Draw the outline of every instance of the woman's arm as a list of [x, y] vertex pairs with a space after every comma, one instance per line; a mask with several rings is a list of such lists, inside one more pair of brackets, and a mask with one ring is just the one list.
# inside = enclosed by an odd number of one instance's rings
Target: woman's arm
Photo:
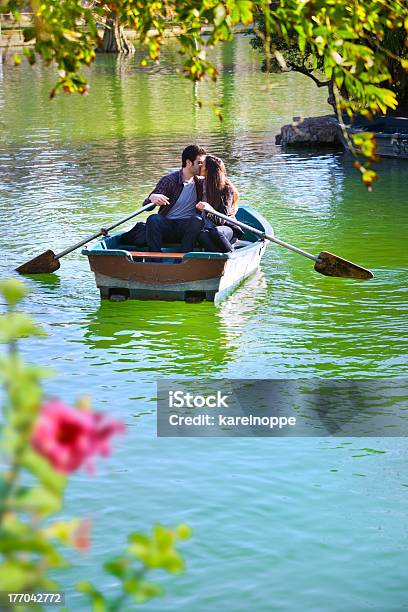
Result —
[[233, 215], [235, 215], [236, 214], [238, 210], [239, 194], [239, 193], [235, 186], [231, 183], [233, 191], [233, 204], [234, 210]]
[[[219, 212], [227, 216], [235, 216], [238, 209], [238, 205], [239, 195], [237, 190], [232, 183], [227, 186], [224, 192], [221, 197], [220, 205], [216, 208]], [[226, 222], [221, 219], [210, 214], [206, 216], [216, 225], [222, 225]], [[197, 209], [201, 211], [204, 210], [205, 202], [199, 202], [196, 206]]]
[[224, 209], [219, 211], [228, 216], [234, 216], [238, 209], [238, 205], [239, 195], [237, 190], [233, 184], [231, 183], [227, 188], [222, 196], [221, 201], [221, 207]]

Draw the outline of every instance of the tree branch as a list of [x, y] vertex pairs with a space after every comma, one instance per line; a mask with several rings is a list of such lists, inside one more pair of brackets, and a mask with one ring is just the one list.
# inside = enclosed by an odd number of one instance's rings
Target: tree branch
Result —
[[315, 83], [318, 87], [320, 87], [329, 86], [330, 82], [329, 80], [323, 82], [313, 75], [312, 72], [304, 68], [290, 64], [290, 67], [292, 71], [298, 72], [307, 76], [311, 78]]

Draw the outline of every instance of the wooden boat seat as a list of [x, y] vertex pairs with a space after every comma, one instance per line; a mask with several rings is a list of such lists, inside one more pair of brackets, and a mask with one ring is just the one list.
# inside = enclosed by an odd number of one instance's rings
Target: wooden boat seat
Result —
[[184, 257], [185, 253], [173, 252], [160, 252], [138, 251], [129, 251], [133, 258], [153, 258], [162, 259], [164, 258], [181, 259]]

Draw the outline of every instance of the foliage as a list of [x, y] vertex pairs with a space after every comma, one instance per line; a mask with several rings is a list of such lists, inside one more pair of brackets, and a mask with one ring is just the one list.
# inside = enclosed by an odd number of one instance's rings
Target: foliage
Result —
[[[408, 27], [407, 0], [277, 0], [270, 2], [263, 0], [118, 0], [111, 2], [100, 0], [29, 0], [29, 5], [35, 16], [33, 26], [25, 30], [25, 39], [34, 41], [34, 48], [26, 48], [23, 52], [32, 64], [37, 54], [48, 63], [54, 61], [58, 69], [58, 82], [51, 92], [52, 96], [59, 91], [87, 93], [87, 84], [80, 70], [95, 59], [94, 47], [101, 44], [97, 23], [114, 12], [119, 24], [135, 30], [148, 53], [143, 63], [151, 60], [158, 63], [165, 30], [172, 25], [177, 25], [179, 50], [184, 59], [183, 72], [195, 82], [207, 76], [215, 81], [218, 69], [207, 57], [208, 48], [233, 39], [235, 25], [251, 26], [261, 20], [261, 27], [257, 31], [262, 40], [268, 67], [273, 57], [281, 66], [285, 65], [285, 54], [292, 67], [296, 65], [311, 75], [314, 69], [321, 68], [327, 80], [332, 83], [334, 102], [339, 116], [361, 114], [368, 116], [397, 108], [398, 81], [406, 83], [405, 74], [408, 68], [408, 60], [406, 56]], [[28, 0], [0, 0], [0, 11], [11, 12], [17, 17]], [[400, 79], [392, 83], [393, 77]]]
[[[34, 593], [38, 591], [59, 591], [60, 587], [49, 574], [68, 566], [60, 547], [69, 547], [82, 551], [87, 550], [90, 544], [90, 522], [85, 519], [62, 520], [54, 516], [62, 510], [69, 474], [88, 463], [95, 454], [108, 455], [110, 438], [124, 429], [122, 424], [94, 411], [84, 401], [75, 409], [64, 405], [58, 400], [44, 401], [41, 382], [47, 372], [39, 367], [26, 365], [19, 354], [17, 343], [21, 338], [44, 335], [43, 331], [30, 316], [15, 309], [26, 293], [25, 287], [19, 280], [0, 280], [0, 293], [7, 303], [7, 313], [0, 315], [0, 340], [9, 346], [8, 354], [0, 356], [0, 376], [6, 392], [0, 431], [0, 449], [3, 472], [0, 476], [0, 592]], [[90, 583], [82, 582], [77, 587], [91, 598], [93, 610], [119, 611], [130, 597], [138, 603], [162, 593], [160, 586], [146, 579], [146, 574], [153, 569], [162, 569], [173, 574], [183, 570], [183, 560], [175, 548], [176, 540], [189, 538], [189, 527], [181, 524], [174, 532], [157, 524], [150, 537], [140, 533], [130, 533], [128, 546], [122, 555], [107, 562], [103, 569], [118, 580], [120, 592], [118, 596], [106, 596]], [[0, 609], [20, 609], [18, 605], [3, 601]]]
[[296, 71], [311, 77], [319, 85], [328, 85], [329, 81], [325, 79], [321, 81], [316, 77], [314, 73], [323, 69], [323, 58], [314, 56], [308, 43], [303, 50], [299, 49], [297, 32], [293, 32], [288, 39], [283, 38], [279, 33], [273, 32], [269, 33], [269, 49], [265, 49], [265, 41], [266, 35], [264, 14], [260, 14], [256, 19], [256, 27], [250, 31], [251, 36], [250, 43], [253, 48], [261, 51], [264, 57], [262, 65], [262, 70], [274, 73], [278, 73], [288, 71]]
[[[151, 60], [158, 61], [165, 30], [172, 24], [179, 28], [178, 40], [181, 54], [185, 57], [184, 70], [193, 81], [201, 80], [205, 75], [215, 79], [217, 72], [215, 66], [207, 60], [207, 48], [232, 39], [235, 25], [249, 26], [260, 19], [259, 35], [270, 43], [264, 46], [266, 53], [278, 50], [279, 44], [297, 55], [297, 63], [301, 63], [307, 58], [316, 69], [320, 64], [328, 78], [332, 78], [339, 91], [345, 86], [351, 100], [342, 100], [346, 113], [367, 108], [374, 112], [386, 110], [395, 106], [395, 96], [379, 85], [389, 81], [390, 74], [386, 61], [388, 56], [400, 61], [395, 51], [405, 44], [408, 23], [406, 2], [379, 0], [362, 0], [357, 4], [352, 0], [337, 1], [333, 0], [285, 0], [270, 3], [258, 0], [119, 0], [115, 2], [68, 0], [62, 3], [57, 0], [30, 0], [29, 5], [35, 16], [33, 26], [25, 30], [25, 39], [35, 41], [34, 49], [24, 50], [30, 61], [35, 61], [35, 52], [47, 62], [56, 61], [59, 73], [57, 88], [85, 93], [85, 82], [79, 71], [95, 59], [94, 47], [101, 43], [97, 25], [114, 9], [121, 24], [135, 30], [146, 47]], [[16, 18], [27, 4], [26, 0], [0, 0], [0, 11], [12, 12]], [[397, 49], [384, 46], [390, 33], [399, 30], [402, 37]]]
[[[120, 25], [136, 30], [142, 43], [147, 47], [149, 59], [155, 62], [159, 60], [160, 50], [166, 28], [176, 23], [180, 32], [178, 39], [181, 54], [185, 57], [184, 72], [194, 81], [201, 80], [206, 75], [215, 80], [217, 73], [215, 66], [207, 60], [205, 49], [233, 38], [232, 27], [239, 23], [249, 24], [253, 18], [253, 3], [248, 0], [238, 0], [219, 2], [211, 0], [172, 0], [163, 2], [155, 0], [119, 0], [115, 2], [72, 0], [61, 1], [57, 0], [0, 0], [0, 12], [11, 13], [18, 19], [22, 10], [28, 5], [34, 14], [34, 21], [32, 26], [24, 30], [25, 41], [34, 41], [34, 48], [25, 48], [23, 52], [30, 63], [35, 63], [37, 54], [47, 63], [54, 61], [57, 66], [59, 78], [51, 93], [52, 98], [58, 91], [87, 93], [88, 88], [81, 70], [95, 59], [95, 47], [103, 45], [97, 26], [114, 11]], [[209, 35], [203, 36], [203, 27], [207, 28]]]
[[175, 531], [170, 531], [159, 525], [155, 525], [150, 536], [139, 533], [133, 533], [129, 535], [128, 540], [129, 544], [124, 554], [114, 558], [104, 564], [104, 568], [107, 573], [119, 580], [121, 591], [117, 597], [109, 600], [88, 581], [83, 581], [78, 584], [78, 589], [90, 597], [93, 605], [93, 610], [101, 611], [119, 610], [122, 604], [128, 596], [131, 596], [135, 603], [143, 603], [147, 600], [163, 594], [163, 588], [159, 585], [146, 579], [146, 573], [150, 570], [161, 569], [174, 574], [178, 573], [184, 569], [184, 561], [175, 548], [176, 540], [190, 538], [190, 528], [186, 525], [179, 525]]
[[354, 116], [359, 115], [371, 118], [378, 113], [384, 114], [399, 107], [408, 111], [408, 37], [407, 2], [388, 2], [384, 0], [364, 0], [357, 3], [351, 0], [345, 0], [341, 2], [316, 0], [307, 2], [295, 0], [283, 0], [272, 4], [272, 19], [278, 27], [268, 30], [264, 14], [258, 14], [255, 35], [252, 41], [252, 47], [264, 50], [266, 57], [263, 68], [270, 71], [294, 70], [311, 77], [318, 86], [327, 86], [329, 90], [328, 102], [334, 107], [348, 145], [356, 157], [360, 155], [366, 158], [365, 166], [357, 159], [355, 166], [361, 171], [363, 181], [370, 190], [373, 180], [379, 178], [369, 166], [378, 159], [374, 132], [349, 137], [343, 124], [344, 114], [352, 120]]

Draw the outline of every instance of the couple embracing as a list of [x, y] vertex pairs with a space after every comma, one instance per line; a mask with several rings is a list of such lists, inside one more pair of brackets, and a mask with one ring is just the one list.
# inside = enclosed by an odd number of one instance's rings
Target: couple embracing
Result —
[[146, 204], [151, 203], [160, 207], [159, 212], [148, 217], [146, 224], [146, 241], [150, 252], [160, 252], [163, 243], [180, 243], [181, 252], [193, 251], [196, 243], [207, 251], [224, 252], [232, 251], [234, 242], [242, 236], [242, 231], [237, 227], [213, 215], [204, 213], [205, 202], [209, 204], [217, 211], [233, 219], [238, 207], [238, 193], [231, 181], [227, 178], [224, 164], [220, 158], [207, 154], [203, 147], [196, 145], [190, 145], [182, 151], [182, 168], [161, 178], [154, 189], [144, 202]]

